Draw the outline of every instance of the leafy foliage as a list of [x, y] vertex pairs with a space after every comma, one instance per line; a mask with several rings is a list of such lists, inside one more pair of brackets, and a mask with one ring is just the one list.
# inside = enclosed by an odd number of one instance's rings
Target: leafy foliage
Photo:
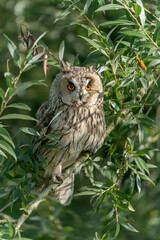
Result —
[[[134, 239], [158, 239], [159, 234], [158, 217], [159, 210], [156, 201], [159, 196], [159, 190], [155, 185], [159, 185], [159, 173], [157, 169], [159, 153], [158, 147], [160, 134], [159, 127], [159, 110], [158, 106], [159, 98], [158, 88], [159, 80], [159, 65], [160, 61], [159, 52], [160, 41], [159, 43], [160, 30], [159, 11], [155, 2], [155, 8], [148, 3], [144, 4], [141, 0], [135, 2], [130, 0], [104, 1], [74, 1], [53, 1], [57, 12], [53, 20], [65, 34], [57, 45], [59, 59], [54, 52], [53, 54], [45, 40], [46, 31], [36, 38], [26, 28], [26, 33], [21, 29], [19, 36], [27, 48], [23, 54], [5, 31], [4, 38], [13, 61], [7, 61], [7, 68], [4, 75], [6, 83], [0, 89], [1, 106], [0, 111], [0, 174], [2, 182], [0, 192], [1, 202], [0, 217], [0, 238], [5, 239], [104, 239], [127, 239], [129, 235]], [[77, 179], [76, 194], [71, 207], [65, 208], [48, 200], [39, 207], [35, 215], [30, 216], [22, 234], [17, 226], [17, 222], [20, 218], [22, 209], [27, 215], [30, 204], [35, 197], [33, 190], [38, 183], [37, 178], [40, 171], [39, 162], [46, 163], [43, 156], [35, 154], [38, 145], [32, 146], [32, 136], [40, 134], [33, 128], [36, 120], [30, 112], [33, 102], [28, 106], [27, 101], [29, 88], [40, 92], [41, 86], [46, 85], [43, 80], [25, 80], [25, 75], [30, 76], [34, 67], [43, 69], [46, 79], [48, 66], [58, 66], [60, 60], [69, 58], [70, 45], [64, 42], [67, 38], [70, 29], [74, 29], [75, 36], [72, 41], [77, 43], [86, 51], [80, 52], [73, 58], [74, 65], [84, 66], [94, 65], [101, 76], [104, 89], [104, 108], [106, 119], [106, 137], [103, 147], [95, 154], [86, 159], [81, 170], [81, 181]], [[141, 238], [140, 216], [138, 223], [133, 221], [135, 215], [143, 210], [147, 217], [149, 224], [145, 223], [148, 229]], [[43, 226], [41, 232], [37, 232], [36, 226], [32, 226], [35, 231], [32, 235], [29, 231], [33, 221], [37, 221]], [[92, 209], [94, 217], [94, 222], [88, 217], [89, 225], [86, 220], [87, 216], [82, 213]], [[43, 129], [42, 141], [46, 138], [54, 138], [53, 134], [46, 135], [47, 129]], [[72, 218], [72, 227], [68, 225], [68, 218]], [[18, 119], [16, 129], [13, 121]], [[81, 198], [83, 204], [84, 198], [87, 205], [80, 204]], [[75, 226], [76, 219], [81, 227]], [[149, 196], [141, 201], [144, 195]], [[47, 144], [46, 148], [54, 147]], [[146, 204], [149, 209], [143, 209]], [[28, 120], [33, 120], [32, 125]], [[141, 209], [137, 206], [140, 202]], [[22, 126], [21, 120], [25, 120]], [[88, 205], [90, 196], [90, 205]]]

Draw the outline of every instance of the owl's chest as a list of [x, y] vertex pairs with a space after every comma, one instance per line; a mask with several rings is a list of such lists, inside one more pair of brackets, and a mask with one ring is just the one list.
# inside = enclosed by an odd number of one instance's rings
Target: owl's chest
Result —
[[61, 149], [69, 149], [72, 153], [90, 150], [98, 149], [102, 143], [97, 141], [101, 139], [105, 132], [105, 124], [103, 110], [100, 108], [96, 108], [95, 106], [88, 108], [87, 107], [71, 108], [67, 110], [61, 119], [60, 117], [61, 121], [57, 121], [57, 128], [54, 123], [54, 128], [59, 129], [60, 143]]

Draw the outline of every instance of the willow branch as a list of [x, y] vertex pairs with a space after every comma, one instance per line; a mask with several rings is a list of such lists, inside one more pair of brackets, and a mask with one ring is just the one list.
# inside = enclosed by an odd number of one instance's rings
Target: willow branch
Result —
[[[49, 194], [52, 190], [52, 192], [56, 190], [56, 188], [62, 184], [63, 183], [59, 184], [51, 183], [46, 189], [39, 194], [37, 198], [30, 203], [26, 211], [25, 209], [24, 212], [17, 221], [17, 223], [15, 227], [15, 234], [17, 234], [19, 230], [25, 221], [31, 214], [39, 205], [41, 202], [45, 200], [45, 199]], [[65, 180], [71, 173], [76, 172], [76, 171], [81, 165], [89, 156], [89, 154], [86, 154], [81, 157], [81, 158], [65, 171], [63, 180]]]

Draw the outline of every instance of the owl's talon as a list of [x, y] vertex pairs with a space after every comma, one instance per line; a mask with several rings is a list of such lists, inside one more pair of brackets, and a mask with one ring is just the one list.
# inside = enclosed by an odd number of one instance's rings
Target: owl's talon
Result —
[[59, 184], [63, 182], [63, 179], [61, 175], [53, 175], [52, 178], [54, 183]]

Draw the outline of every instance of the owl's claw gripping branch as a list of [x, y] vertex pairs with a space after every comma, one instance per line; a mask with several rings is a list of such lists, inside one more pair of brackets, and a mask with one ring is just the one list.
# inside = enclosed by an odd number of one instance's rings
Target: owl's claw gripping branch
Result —
[[56, 167], [53, 168], [52, 176], [53, 182], [54, 183], [59, 184], [63, 182], [62, 171], [62, 166], [60, 162]]

